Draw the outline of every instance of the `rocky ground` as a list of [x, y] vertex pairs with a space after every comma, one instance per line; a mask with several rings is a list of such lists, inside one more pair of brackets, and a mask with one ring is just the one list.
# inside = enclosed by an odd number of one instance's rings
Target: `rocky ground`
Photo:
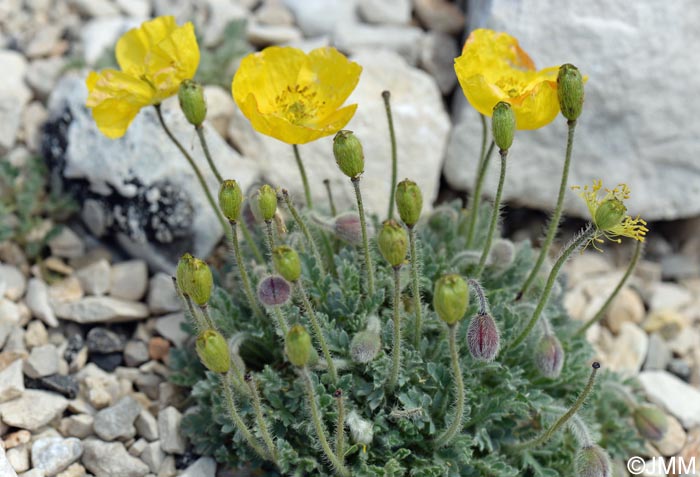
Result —
[[[303, 46], [333, 44], [351, 54], [364, 66], [363, 78], [352, 99], [362, 105], [351, 125], [363, 139], [369, 157], [386, 158], [388, 147], [380, 91], [389, 87], [394, 103], [403, 175], [420, 179], [426, 197], [450, 196], [439, 176], [452, 125], [447, 108], [456, 84], [451, 67], [467, 19], [453, 4], [438, 0], [262, 0], [153, 0], [8, 0], [0, 4], [0, 112], [0, 155], [20, 169], [35, 154], [46, 156], [54, 176], [77, 196], [80, 214], [49, 243], [43, 259], [29, 259], [17, 242], [0, 243], [0, 475], [35, 477], [171, 476], [210, 477], [218, 472], [212, 459], [192, 455], [178, 428], [184, 409], [182, 392], [168, 381], [168, 351], [188, 340], [180, 325], [183, 320], [168, 272], [175, 256], [187, 249], [206, 256], [216, 245], [218, 232], [183, 162], [158, 133], [152, 113], [142, 113], [122, 142], [111, 142], [97, 133], [83, 105], [85, 66], [96, 67], [119, 34], [151, 15], [173, 14], [197, 24], [203, 47], [214, 51], [227, 41], [226, 25], [235, 20], [248, 20], [240, 39], [250, 48], [289, 42]], [[647, 255], [600, 325], [592, 328], [588, 335], [606, 366], [638, 379], [643, 391], [670, 415], [670, 433], [648, 454], [700, 456], [700, 245], [695, 220], [653, 225]], [[297, 180], [289, 149], [255, 134], [235, 106], [225, 84], [206, 87], [210, 104], [208, 138], [215, 157], [246, 186], [263, 176], [274, 183]], [[568, 265], [567, 307], [574, 318], [584, 320], [596, 311], [623, 272], [625, 252], [581, 255]], [[328, 159], [328, 143], [321, 141], [303, 151], [314, 182], [330, 177], [341, 202], [350, 192]], [[389, 162], [368, 160], [367, 199], [370, 209], [382, 210], [388, 193]], [[509, 235], [518, 239], [537, 237], [542, 223], [540, 215], [515, 211], [508, 216]], [[171, 103], [166, 116], [179, 136], [192, 135]], [[290, 159], [283, 168], [270, 159]], [[95, 157], [120, 158], [116, 161], [96, 161]], [[468, 180], [455, 174], [453, 183]], [[195, 140], [182, 141], [194, 148]]]

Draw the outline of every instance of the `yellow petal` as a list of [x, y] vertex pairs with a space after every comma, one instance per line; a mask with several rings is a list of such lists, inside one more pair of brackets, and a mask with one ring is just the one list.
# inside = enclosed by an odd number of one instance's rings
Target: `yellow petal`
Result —
[[118, 41], [115, 48], [115, 55], [120, 68], [124, 71], [135, 76], [139, 76], [145, 73], [146, 69], [146, 65], [150, 51], [173, 31], [178, 27], [173, 16], [162, 16], [143, 23], [140, 27], [132, 29], [125, 33]]
[[123, 136], [131, 123], [141, 109], [141, 106], [116, 99], [108, 99], [92, 109], [92, 114], [98, 128], [103, 134], [111, 139], [115, 139]]
[[192, 23], [188, 23], [180, 27], [176, 28], [153, 48], [147, 67], [148, 75], [152, 80], [158, 91], [157, 97], [164, 99], [177, 93], [181, 82], [186, 79], [190, 79], [194, 77], [200, 61], [200, 54]]
[[528, 130], [537, 129], [544, 126], [554, 120], [560, 111], [558, 99], [556, 82], [544, 81], [539, 83], [518, 100], [512, 107], [516, 118], [516, 128], [520, 130]]
[[309, 61], [307, 67], [302, 68], [297, 83], [301, 85], [309, 84], [313, 85], [317, 95], [317, 99], [323, 103], [318, 112], [321, 117], [331, 113], [341, 106], [350, 95], [357, 85], [363, 68], [358, 64], [349, 60], [334, 48], [326, 47], [313, 50], [309, 54]]

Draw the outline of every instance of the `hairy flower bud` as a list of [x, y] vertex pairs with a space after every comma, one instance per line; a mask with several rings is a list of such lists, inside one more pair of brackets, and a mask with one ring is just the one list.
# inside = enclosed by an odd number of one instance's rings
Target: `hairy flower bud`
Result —
[[342, 130], [335, 135], [333, 143], [333, 151], [336, 162], [343, 173], [351, 179], [360, 175], [364, 170], [364, 156], [362, 144], [352, 131]]
[[183, 281], [181, 287], [184, 293], [189, 296], [197, 305], [202, 306], [206, 304], [210, 298], [213, 287], [213, 277], [210, 268], [205, 262], [200, 259], [194, 257], [188, 261], [189, 264], [184, 272]]
[[372, 422], [364, 419], [353, 409], [346, 417], [346, 423], [350, 431], [350, 435], [355, 443], [365, 446], [369, 445], [373, 439], [373, 429]]
[[597, 445], [592, 445], [581, 448], [576, 455], [575, 468], [575, 473], [576, 477], [612, 477], [612, 465], [609, 456], [602, 448]]
[[415, 182], [405, 179], [397, 185], [395, 199], [397, 208], [402, 221], [409, 227], [414, 226], [419, 220], [423, 205], [422, 192]]
[[564, 64], [559, 69], [557, 80], [557, 88], [560, 107], [563, 116], [569, 120], [575, 120], [581, 115], [584, 99], [584, 84], [582, 76], [578, 69], [574, 65], [568, 64]]
[[496, 268], [503, 269], [508, 267], [513, 263], [515, 256], [515, 247], [512, 241], [505, 239], [496, 239], [493, 243], [488, 258], [488, 264]]
[[301, 263], [297, 252], [289, 246], [284, 245], [274, 248], [272, 254], [273, 263], [278, 273], [285, 279], [291, 282], [296, 282], [299, 278], [301, 274]]
[[594, 221], [599, 230], [604, 231], [609, 230], [620, 224], [622, 220], [625, 216], [627, 211], [626, 207], [622, 201], [614, 197], [603, 202], [596, 211]]
[[270, 275], [260, 281], [257, 292], [258, 298], [262, 304], [269, 307], [276, 306], [280, 306], [288, 303], [291, 297], [291, 285], [283, 277], [276, 275]]
[[258, 209], [263, 220], [268, 221], [274, 218], [277, 208], [277, 192], [269, 185], [265, 184], [259, 188], [257, 195]]
[[350, 344], [350, 354], [354, 362], [365, 363], [372, 361], [378, 354], [381, 348], [381, 339], [378, 333], [366, 330], [364, 330], [356, 333]]
[[303, 367], [307, 365], [310, 359], [312, 350], [311, 337], [303, 326], [297, 324], [291, 327], [286, 336], [285, 345], [286, 353], [290, 362], [297, 367]]
[[433, 306], [440, 319], [449, 325], [453, 325], [464, 317], [469, 301], [469, 292], [467, 283], [462, 277], [456, 274], [449, 274], [438, 279], [435, 285], [433, 301]]
[[636, 427], [640, 435], [646, 439], [652, 441], [658, 441], [662, 439], [666, 433], [668, 428], [668, 420], [665, 414], [657, 407], [649, 405], [643, 405], [636, 408], [633, 412], [633, 419]]
[[188, 79], [181, 83], [178, 93], [178, 97], [181, 110], [189, 123], [197, 127], [201, 126], [206, 117], [207, 111], [207, 105], [202, 86], [195, 81]]
[[183, 254], [178, 262], [176, 272], [176, 278], [178, 286], [180, 290], [184, 294], [188, 296], [187, 285], [191, 280], [192, 266], [192, 262], [194, 258], [191, 254], [187, 253]]
[[388, 263], [394, 267], [400, 266], [405, 260], [408, 247], [408, 235], [405, 229], [399, 223], [392, 219], [384, 221], [377, 238], [377, 244], [381, 254]]
[[500, 335], [494, 319], [490, 314], [484, 313], [478, 313], [471, 321], [468, 328], [467, 338], [469, 351], [475, 359], [483, 361], [492, 361], [497, 355], [500, 345]]
[[516, 125], [515, 116], [509, 103], [505, 102], [498, 102], [493, 110], [492, 121], [492, 129], [493, 139], [497, 147], [501, 150], [508, 150], [511, 146], [513, 142]]
[[244, 196], [236, 180], [224, 180], [221, 185], [219, 193], [219, 206], [224, 216], [230, 221], [238, 221], [240, 217]]
[[[342, 240], [352, 245], [358, 246], [362, 244], [362, 231], [360, 218], [358, 213], [349, 211], [336, 216], [333, 222], [333, 230], [335, 235]], [[368, 235], [370, 232], [368, 228]]]
[[537, 344], [534, 353], [534, 361], [536, 366], [543, 376], [550, 378], [556, 378], [559, 376], [563, 366], [565, 355], [564, 351], [560, 342], [556, 336], [552, 334], [545, 334]]
[[195, 345], [196, 351], [203, 365], [211, 371], [218, 373], [226, 373], [230, 367], [230, 356], [228, 346], [224, 337], [218, 332], [211, 329], [203, 330], [198, 336]]

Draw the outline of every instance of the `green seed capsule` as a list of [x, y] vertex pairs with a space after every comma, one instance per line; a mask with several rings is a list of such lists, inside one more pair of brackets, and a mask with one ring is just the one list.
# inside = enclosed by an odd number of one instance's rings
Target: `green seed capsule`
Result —
[[408, 246], [408, 235], [405, 229], [399, 223], [392, 219], [384, 222], [377, 238], [377, 244], [380, 251], [385, 260], [391, 265], [395, 267], [400, 266], [404, 261], [406, 257]]
[[312, 346], [311, 341], [311, 337], [303, 326], [297, 324], [297, 325], [292, 326], [286, 336], [285, 343], [286, 353], [290, 362], [297, 367], [303, 367], [307, 365], [311, 357]]
[[207, 106], [202, 87], [199, 83], [189, 79], [183, 81], [180, 86], [178, 93], [179, 105], [189, 123], [197, 127], [201, 126], [206, 117], [207, 111]]
[[493, 110], [492, 121], [492, 128], [493, 138], [496, 145], [500, 150], [508, 150], [511, 146], [513, 142], [516, 125], [515, 116], [509, 103], [505, 102], [498, 102]]
[[296, 282], [299, 278], [301, 274], [301, 265], [299, 257], [296, 251], [285, 244], [274, 249], [272, 253], [272, 257], [275, 268], [280, 275], [288, 281], [292, 282]]
[[594, 222], [598, 229], [602, 231], [610, 230], [621, 223], [627, 211], [626, 207], [620, 199], [612, 198], [603, 202], [598, 208], [595, 213]]
[[559, 69], [557, 80], [558, 96], [561, 111], [563, 116], [569, 120], [575, 120], [581, 115], [584, 99], [584, 84], [582, 76], [578, 69], [574, 65], [568, 64], [564, 64]]
[[335, 158], [337, 164], [343, 173], [350, 178], [355, 178], [361, 174], [364, 170], [364, 156], [362, 144], [352, 131], [342, 130], [335, 135], [333, 145], [333, 151]]
[[202, 306], [206, 305], [211, 295], [213, 287], [213, 277], [209, 266], [203, 261], [194, 257], [191, 262], [191, 270], [187, 279], [183, 285], [187, 293], [197, 305]]
[[197, 338], [195, 345], [196, 351], [203, 365], [211, 371], [218, 373], [226, 373], [230, 367], [230, 356], [227, 342], [223, 336], [215, 330], [208, 329], [201, 332]]
[[240, 187], [236, 180], [223, 180], [219, 193], [219, 205], [224, 216], [230, 221], [238, 221], [240, 218], [244, 197]]
[[668, 428], [668, 420], [666, 416], [661, 410], [654, 406], [648, 405], [644, 405], [637, 408], [633, 411], [633, 420], [638, 431], [645, 439], [653, 441], [658, 441], [662, 439], [666, 433]]
[[396, 205], [401, 219], [407, 226], [411, 227], [415, 225], [419, 220], [423, 205], [423, 200], [421, 190], [415, 182], [406, 179], [397, 185], [396, 192]]
[[273, 188], [269, 185], [265, 184], [259, 188], [257, 197], [259, 210], [263, 220], [268, 221], [274, 218], [277, 208], [277, 194]]
[[469, 302], [469, 292], [467, 283], [462, 277], [456, 274], [449, 274], [439, 278], [435, 285], [433, 304], [435, 311], [442, 320], [450, 326], [461, 320], [466, 312]]

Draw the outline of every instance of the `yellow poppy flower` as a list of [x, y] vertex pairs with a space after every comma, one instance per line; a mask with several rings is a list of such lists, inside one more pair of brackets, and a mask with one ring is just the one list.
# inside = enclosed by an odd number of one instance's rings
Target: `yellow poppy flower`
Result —
[[[591, 215], [593, 223], [596, 229], [590, 243], [597, 249], [596, 243], [603, 243], [602, 237], [614, 242], [621, 243], [620, 237], [628, 237], [643, 242], [648, 229], [644, 220], [638, 217], [634, 218], [627, 215], [627, 209], [623, 202], [630, 197], [630, 188], [625, 184], [619, 184], [615, 189], [605, 189], [606, 193], [600, 200], [598, 194], [602, 187], [602, 181], [596, 179], [591, 187], [585, 186], [579, 194], [584, 200]], [[580, 186], [572, 186], [572, 190], [580, 190]]]
[[475, 109], [484, 115], [490, 117], [494, 107], [500, 101], [509, 102], [516, 117], [516, 128], [522, 130], [537, 129], [551, 122], [557, 115], [560, 109], [557, 93], [557, 76], [559, 67], [551, 67], [537, 71], [531, 58], [520, 48], [517, 39], [507, 34], [485, 29], [478, 29], [473, 31], [465, 42], [461, 56], [455, 59], [455, 71], [466, 98]]
[[101, 132], [112, 139], [123, 136], [131, 123], [142, 107], [157, 104], [177, 93], [181, 82], [194, 76], [199, 63], [200, 56], [193, 25], [189, 23], [178, 27], [173, 16], [162, 16], [146, 22], [139, 27], [126, 32], [118, 41], [115, 48], [115, 55], [121, 70], [107, 69], [97, 73], [91, 71], [86, 80], [88, 95], [86, 106], [92, 109], [93, 116]]
[[307, 54], [297, 48], [273, 46], [247, 56], [242, 61], [232, 81], [232, 95], [241, 110], [258, 132], [271, 136], [289, 144], [304, 144], [325, 136], [334, 134], [345, 126], [354, 115], [357, 104], [341, 107], [358, 83], [362, 67], [348, 59], [334, 48], [330, 47], [316, 49]]

